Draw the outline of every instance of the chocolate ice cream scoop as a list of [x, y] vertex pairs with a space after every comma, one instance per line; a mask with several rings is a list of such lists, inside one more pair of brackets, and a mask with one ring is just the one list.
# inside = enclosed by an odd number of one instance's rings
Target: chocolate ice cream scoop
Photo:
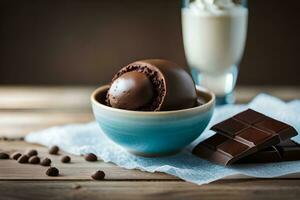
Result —
[[133, 110], [141, 108], [151, 104], [154, 97], [154, 90], [153, 85], [147, 75], [141, 72], [133, 71], [123, 74], [114, 81], [111, 86], [109, 92], [110, 97], [109, 102], [112, 107], [124, 109]]
[[147, 60], [143, 60], [132, 63], [121, 69], [114, 77], [107, 95], [107, 104], [112, 107], [129, 110], [148, 111], [160, 111], [184, 109], [194, 107], [197, 99], [196, 90], [194, 83], [190, 75], [182, 68], [170, 61], [159, 59], [151, 59]]

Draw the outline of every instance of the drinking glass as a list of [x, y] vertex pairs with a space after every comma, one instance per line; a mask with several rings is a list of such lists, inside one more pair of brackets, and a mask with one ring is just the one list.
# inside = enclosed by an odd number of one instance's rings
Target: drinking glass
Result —
[[244, 50], [247, 32], [248, 12], [246, 5], [247, 1], [219, 0], [183, 0], [181, 13], [182, 17], [182, 29], [185, 54], [189, 66], [194, 80], [197, 85], [203, 86], [211, 90], [216, 94], [217, 100], [217, 105], [220, 105], [234, 102], [234, 89], [238, 74], [238, 66], [242, 57]]

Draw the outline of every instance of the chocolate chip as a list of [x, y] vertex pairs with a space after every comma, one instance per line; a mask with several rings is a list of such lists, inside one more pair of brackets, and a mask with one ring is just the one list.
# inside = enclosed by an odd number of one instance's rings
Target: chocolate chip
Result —
[[72, 159], [68, 156], [64, 156], [61, 158], [61, 162], [64, 163], [69, 163], [71, 160]]
[[77, 190], [81, 188], [82, 186], [77, 184], [73, 186], [74, 187], [72, 188]]
[[46, 175], [51, 176], [58, 176], [59, 174], [59, 170], [58, 169], [54, 167], [51, 167], [47, 169], [46, 174]]
[[33, 149], [29, 150], [26, 154], [30, 157], [38, 155], [38, 154], [37, 150]]
[[40, 162], [40, 158], [37, 156], [33, 156], [29, 158], [29, 163], [32, 164], [39, 164]]
[[44, 158], [41, 162], [40, 164], [43, 166], [50, 166], [51, 164], [51, 160], [48, 158]]
[[49, 154], [55, 155], [58, 154], [59, 148], [59, 147], [55, 145], [53, 146], [49, 149]]
[[22, 155], [17, 159], [18, 163], [24, 164], [22, 163], [28, 163], [29, 157], [26, 155]]
[[103, 180], [105, 176], [105, 173], [103, 171], [99, 170], [95, 172], [91, 177], [95, 180]]
[[89, 153], [84, 156], [84, 157], [86, 161], [93, 162], [98, 160], [97, 156], [96, 155], [92, 153]]
[[17, 160], [18, 160], [18, 159], [22, 154], [18, 152], [16, 152], [12, 154], [11, 157], [12, 159]]
[[1, 152], [0, 153], [0, 159], [9, 159], [9, 155], [7, 153]]

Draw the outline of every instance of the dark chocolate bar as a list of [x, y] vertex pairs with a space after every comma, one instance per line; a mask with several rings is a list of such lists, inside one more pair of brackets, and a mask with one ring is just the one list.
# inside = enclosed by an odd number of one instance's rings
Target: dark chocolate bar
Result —
[[253, 110], [249, 109], [213, 126], [211, 129], [217, 132], [215, 135], [200, 143], [193, 149], [193, 154], [211, 161], [224, 165], [229, 165], [249, 155], [272, 146], [279, 144], [280, 142], [297, 135], [296, 129], [284, 123], [266, 116]]
[[280, 144], [270, 147], [267, 148], [238, 160], [236, 163], [259, 163], [276, 162], [291, 161], [300, 160], [300, 144], [297, 143], [291, 140], [287, 140], [285, 141], [280, 143]]
[[[269, 117], [253, 110], [249, 109], [242, 112], [224, 121], [213, 126], [211, 130], [232, 138], [239, 135], [240, 137], [246, 130], [251, 129], [259, 132], [263, 132], [269, 134], [275, 133], [279, 136], [281, 141], [283, 141], [296, 135], [297, 135], [297, 131], [291, 126], [287, 124]], [[251, 134], [251, 136], [256, 138], [258, 137]], [[262, 136], [262, 134], [259, 135]]]

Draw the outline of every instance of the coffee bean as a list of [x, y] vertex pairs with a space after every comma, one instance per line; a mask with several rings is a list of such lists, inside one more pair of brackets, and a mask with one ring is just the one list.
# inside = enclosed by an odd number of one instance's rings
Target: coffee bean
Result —
[[47, 172], [46, 170], [46, 175], [51, 176], [58, 176], [59, 174], [59, 170], [58, 169], [54, 167], [49, 167], [51, 168], [48, 168]]
[[79, 190], [78, 189], [82, 188], [82, 186], [77, 184], [73, 186], [73, 189]]
[[103, 180], [105, 176], [105, 173], [103, 171], [99, 170], [95, 172], [91, 177], [95, 180]]
[[49, 149], [49, 154], [55, 155], [58, 154], [59, 148], [59, 147], [55, 145], [53, 146]]
[[7, 153], [1, 152], [0, 153], [0, 159], [9, 159], [9, 155]]
[[11, 157], [12, 159], [17, 160], [22, 154], [18, 152], [16, 152], [12, 154]]
[[29, 150], [26, 154], [30, 157], [38, 155], [38, 154], [37, 150], [33, 149]]
[[95, 154], [91, 153], [87, 154], [84, 156], [84, 157], [86, 161], [93, 162], [98, 160], [97, 156]]
[[29, 158], [29, 163], [32, 164], [39, 164], [40, 162], [40, 158], [37, 156], [33, 156]]
[[51, 160], [48, 158], [44, 158], [41, 162], [40, 164], [43, 166], [50, 166], [51, 164]]
[[64, 156], [61, 158], [61, 162], [64, 163], [69, 163], [71, 160], [72, 159], [68, 156]]
[[17, 159], [18, 163], [25, 164], [23, 163], [28, 163], [28, 161], [29, 157], [26, 155], [22, 155]]

